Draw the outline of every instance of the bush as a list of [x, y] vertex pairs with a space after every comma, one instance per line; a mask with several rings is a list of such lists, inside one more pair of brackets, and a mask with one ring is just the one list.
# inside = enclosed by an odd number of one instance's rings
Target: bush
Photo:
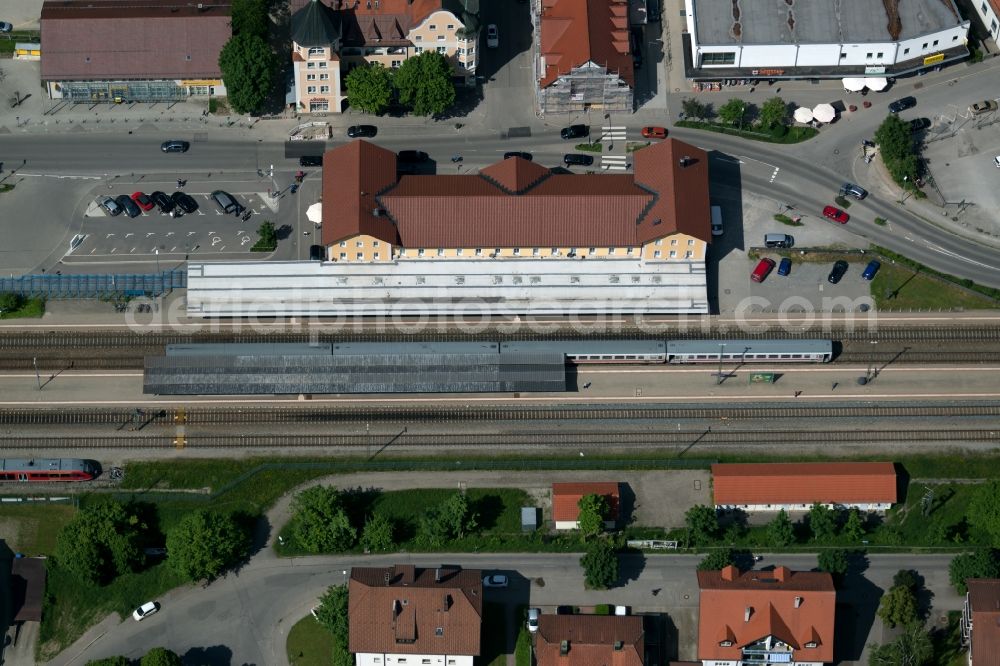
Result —
[[331, 486], [313, 486], [297, 494], [292, 501], [294, 537], [299, 546], [312, 553], [331, 552], [341, 552], [349, 549], [354, 545], [357, 533], [351, 524], [342, 503], [339, 491]]
[[105, 584], [120, 575], [137, 569], [145, 560], [139, 544], [148, 528], [140, 515], [138, 507], [133, 504], [124, 504], [113, 500], [89, 506], [79, 512], [59, 533], [55, 553], [56, 560], [67, 569], [87, 581]]
[[835, 201], [840, 208], [846, 209], [851, 206], [851, 202], [843, 196], [839, 195], [835, 199]]
[[20, 309], [23, 305], [25, 300], [22, 295], [14, 293], [0, 293], [0, 311], [5, 312], [12, 312]]
[[874, 223], [879, 226], [886, 226], [887, 224], [887, 220], [881, 217], [875, 217], [874, 219]]
[[259, 239], [251, 249], [252, 252], [273, 252], [277, 246], [277, 232], [272, 222], [266, 221], [260, 225], [258, 232]]
[[155, 647], [148, 652], [139, 662], [139, 666], [182, 666], [181, 658], [175, 653], [163, 647]]
[[611, 609], [610, 605], [606, 604], [597, 604], [594, 608], [594, 615], [611, 615]]
[[247, 530], [234, 515], [217, 513], [200, 510], [186, 515], [167, 535], [168, 562], [174, 570], [194, 581], [214, 579], [229, 567], [246, 557], [252, 540]]
[[804, 226], [804, 223], [800, 221], [796, 221], [786, 215], [782, 214], [775, 214], [773, 217], [774, 220], [785, 225], [795, 227]]

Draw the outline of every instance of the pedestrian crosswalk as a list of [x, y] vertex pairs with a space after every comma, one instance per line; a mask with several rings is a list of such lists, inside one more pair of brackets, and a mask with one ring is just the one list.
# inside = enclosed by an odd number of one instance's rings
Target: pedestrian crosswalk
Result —
[[612, 170], [617, 171], [624, 171], [628, 168], [626, 151], [627, 143], [627, 128], [624, 126], [613, 126], [609, 124], [601, 127], [601, 142], [606, 144], [608, 150], [619, 154], [602, 154], [601, 161], [601, 168], [606, 171]]
[[603, 142], [607, 141], [611, 142], [616, 141], [626, 141], [626, 132], [627, 128], [624, 126], [609, 126], [601, 126], [601, 141]]
[[601, 162], [601, 168], [605, 170], [618, 170], [623, 171], [627, 169], [627, 158], [623, 155], [602, 155]]

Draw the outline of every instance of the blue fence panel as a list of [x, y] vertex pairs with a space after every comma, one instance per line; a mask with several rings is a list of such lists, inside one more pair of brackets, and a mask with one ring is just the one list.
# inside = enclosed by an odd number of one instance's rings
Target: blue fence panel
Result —
[[186, 288], [186, 278], [187, 274], [185, 269], [171, 269], [160, 273], [142, 274], [35, 274], [13, 277], [9, 276], [0, 278], [0, 292], [16, 293], [31, 297], [42, 297], [50, 299], [94, 298], [120, 296], [157, 296], [169, 292], [174, 289]]

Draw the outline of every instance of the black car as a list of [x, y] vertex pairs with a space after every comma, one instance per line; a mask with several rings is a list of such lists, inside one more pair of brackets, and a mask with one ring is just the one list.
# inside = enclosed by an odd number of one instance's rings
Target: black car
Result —
[[570, 154], [565, 154], [563, 160], [564, 164], [568, 166], [574, 165], [585, 166], [589, 166], [593, 164], [594, 160], [593, 156], [584, 154], [574, 153]]
[[172, 199], [162, 191], [154, 191], [149, 196], [153, 203], [157, 206], [161, 213], [169, 213], [176, 205]]
[[161, 148], [162, 152], [167, 153], [177, 152], [182, 153], [186, 152], [189, 148], [190, 144], [188, 142], [181, 140], [169, 140], [161, 143]]
[[931, 126], [931, 121], [927, 118], [917, 118], [909, 121], [910, 131], [914, 133], [927, 129]]
[[323, 162], [322, 156], [302, 156], [299, 160], [299, 165], [303, 167], [318, 167], [322, 166]]
[[832, 269], [828, 277], [828, 282], [832, 284], [837, 284], [848, 270], [848, 263], [843, 260], [837, 260], [834, 264]]
[[913, 96], [908, 96], [894, 101], [889, 104], [888, 108], [891, 113], [897, 113], [915, 106], [917, 101]]
[[397, 156], [399, 162], [408, 163], [419, 163], [427, 161], [430, 158], [426, 152], [415, 150], [403, 150], [398, 152]]
[[244, 212], [245, 208], [235, 200], [237, 199], [227, 192], [220, 190], [216, 190], [211, 193], [211, 197], [223, 213], [228, 214], [240, 215]]
[[560, 133], [562, 139], [567, 140], [585, 137], [589, 134], [589, 129], [587, 125], [577, 124], [563, 128]]
[[351, 138], [368, 138], [375, 137], [377, 133], [377, 127], [373, 125], [358, 125], [354, 126], [350, 126], [347, 130], [347, 136]]
[[127, 195], [120, 195], [115, 198], [116, 203], [122, 208], [129, 217], [134, 218], [141, 215], [141, 211], [138, 205]]
[[172, 199], [181, 210], [186, 213], [192, 213], [198, 210], [198, 204], [194, 199], [185, 193], [179, 191], [172, 194], [171, 197]]
[[646, 4], [647, 14], [647, 21], [655, 22], [659, 21], [661, 17], [659, 0], [647, 0]]
[[310, 245], [310, 254], [309, 259], [315, 261], [322, 261], [326, 260], [327, 256], [326, 249], [323, 245]]
[[531, 153], [520, 151], [508, 151], [503, 154], [504, 159], [509, 159], [517, 157], [528, 161], [532, 161], [533, 157]]

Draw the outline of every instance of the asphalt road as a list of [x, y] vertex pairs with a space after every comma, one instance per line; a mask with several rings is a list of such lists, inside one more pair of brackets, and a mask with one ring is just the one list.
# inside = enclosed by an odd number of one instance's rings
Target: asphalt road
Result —
[[[137, 658], [153, 646], [165, 646], [183, 655], [202, 657], [198, 663], [286, 666], [285, 642], [289, 628], [308, 613], [328, 585], [343, 583], [351, 566], [383, 566], [401, 562], [433, 567], [445, 563], [505, 572], [513, 578], [510, 589], [488, 591], [485, 599], [537, 606], [613, 603], [632, 606], [633, 611], [665, 612], [678, 619], [695, 617], [699, 596], [694, 572], [699, 556], [655, 556], [622, 558], [623, 585], [603, 592], [584, 591], [578, 554], [480, 554], [442, 554], [438, 556], [396, 555], [276, 559], [270, 549], [264, 549], [242, 570], [204, 588], [190, 587], [172, 592], [159, 600], [163, 606], [159, 613], [138, 624], [129, 617], [119, 623], [103, 623], [106, 634], [86, 637], [49, 663], [53, 666], [80, 665], [89, 660], [119, 654]], [[901, 568], [915, 568], [923, 575], [936, 611], [960, 609], [962, 601], [947, 584], [948, 555], [872, 555], [862, 575], [849, 576], [844, 592], [837, 599], [853, 608], [858, 626], [855, 631], [845, 625], [838, 630], [853, 647], [848, 662], [857, 660], [867, 639], [881, 641], [881, 636], [869, 636], [875, 605], [882, 591], [891, 585], [892, 575]], [[808, 569], [816, 565], [812, 555], [774, 557], [765, 556], [759, 567], [782, 564], [794, 569]], [[692, 630], [679, 623], [682, 657], [690, 652], [693, 646], [684, 644]]]

